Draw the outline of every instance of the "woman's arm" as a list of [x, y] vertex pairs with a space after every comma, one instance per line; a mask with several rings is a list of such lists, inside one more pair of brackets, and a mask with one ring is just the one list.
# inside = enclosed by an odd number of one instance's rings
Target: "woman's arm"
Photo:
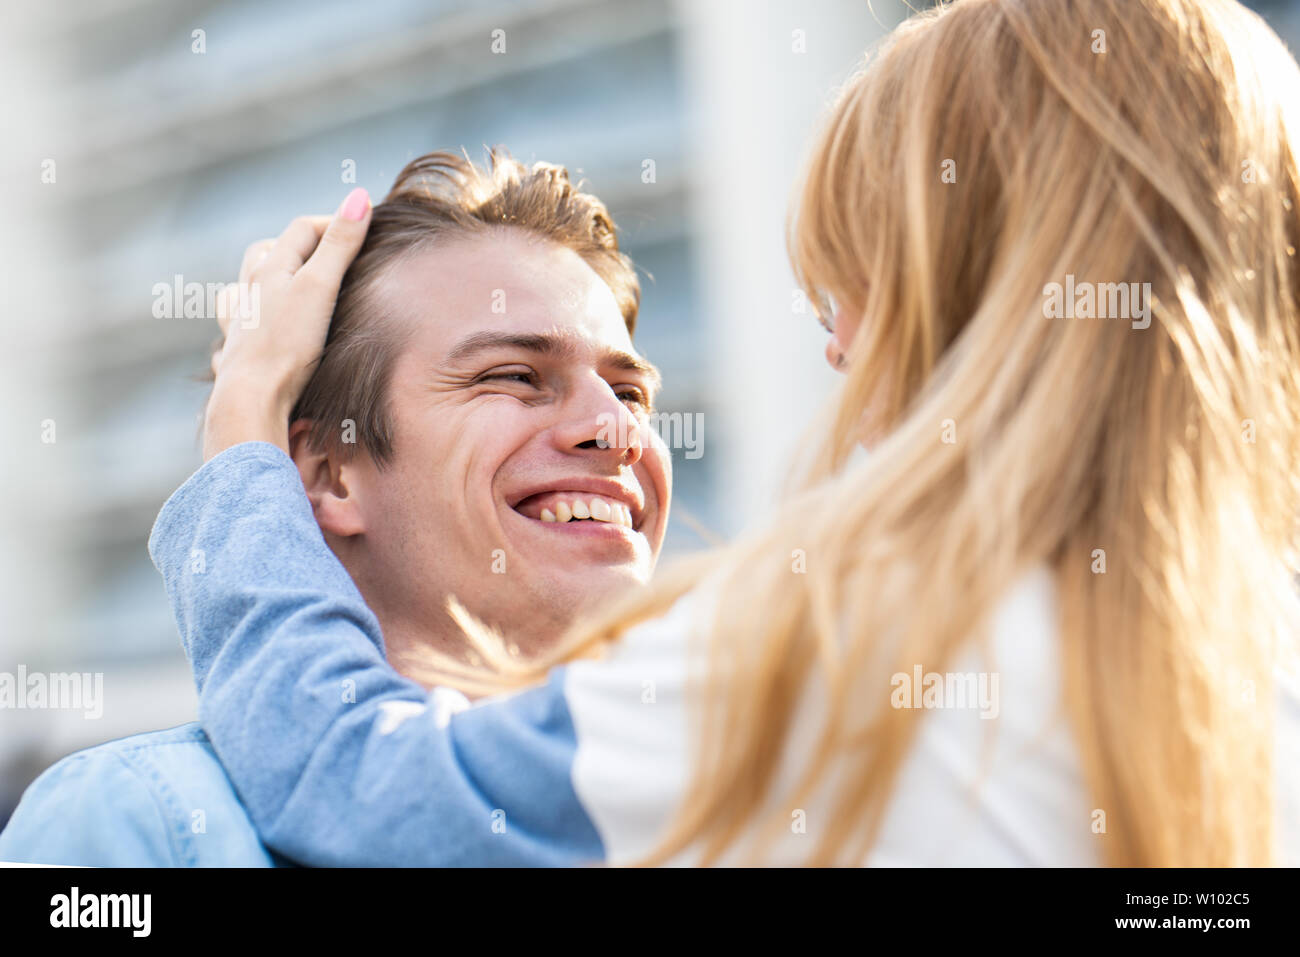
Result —
[[564, 692], [565, 669], [557, 669], [545, 686], [477, 704], [440, 725], [424, 689], [394, 672], [385, 660], [378, 623], [318, 530], [294, 465], [283, 451], [265, 442], [236, 444], [204, 465], [164, 505], [150, 537], [150, 553], [163, 576], [198, 683], [201, 721], [266, 844], [299, 862], [318, 865], [552, 865], [604, 860], [605, 851], [591, 818], [575, 792], [572, 772], [578, 744]]

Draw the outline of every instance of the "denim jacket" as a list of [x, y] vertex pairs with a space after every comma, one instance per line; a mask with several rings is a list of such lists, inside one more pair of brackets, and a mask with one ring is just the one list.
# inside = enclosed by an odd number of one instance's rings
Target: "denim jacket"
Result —
[[264, 847], [207, 736], [196, 722], [169, 729], [135, 735], [79, 751], [57, 762], [30, 785], [0, 837], [0, 862], [111, 867], [270, 867], [289, 863]]

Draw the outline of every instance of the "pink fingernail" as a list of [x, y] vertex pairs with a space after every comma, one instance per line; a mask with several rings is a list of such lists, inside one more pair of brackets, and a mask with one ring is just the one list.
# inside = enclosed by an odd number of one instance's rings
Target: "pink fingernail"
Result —
[[370, 200], [367, 190], [361, 187], [357, 187], [348, 195], [341, 209], [341, 216], [345, 219], [356, 221], [362, 220], [370, 206]]

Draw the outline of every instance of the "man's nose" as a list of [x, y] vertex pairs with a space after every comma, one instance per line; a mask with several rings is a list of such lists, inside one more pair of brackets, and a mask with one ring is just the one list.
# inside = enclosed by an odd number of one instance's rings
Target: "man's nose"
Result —
[[642, 426], [633, 412], [614, 392], [612, 388], [603, 380], [585, 384], [570, 396], [570, 401], [565, 404], [565, 420], [556, 430], [556, 442], [562, 451], [584, 450], [615, 460], [621, 464], [631, 466], [640, 460], [643, 450]]

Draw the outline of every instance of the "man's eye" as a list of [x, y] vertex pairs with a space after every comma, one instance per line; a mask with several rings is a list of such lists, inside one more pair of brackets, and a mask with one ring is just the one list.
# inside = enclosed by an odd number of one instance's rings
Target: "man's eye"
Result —
[[644, 408], [648, 407], [649, 403], [646, 395], [641, 389], [633, 387], [617, 390], [617, 397], [622, 401]]
[[511, 381], [518, 382], [522, 384], [531, 385], [535, 384], [535, 375], [531, 372], [520, 371], [510, 372], [490, 373], [481, 377], [480, 382], [493, 381]]

